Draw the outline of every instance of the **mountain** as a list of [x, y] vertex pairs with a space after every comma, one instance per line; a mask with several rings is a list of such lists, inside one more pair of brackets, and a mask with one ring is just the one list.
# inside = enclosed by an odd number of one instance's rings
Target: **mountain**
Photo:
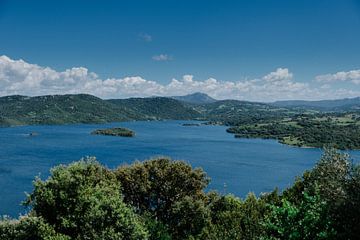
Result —
[[101, 123], [118, 121], [141, 120], [183, 119], [198, 119], [202, 117], [200, 113], [192, 108], [186, 107], [184, 103], [171, 98], [160, 97], [152, 98], [137, 98], [110, 100], [104, 100], [94, 96], [85, 94], [77, 94], [73, 95], [53, 95], [30, 97], [17, 95], [0, 97], [0, 126], [30, 125], [39, 124], [60, 124], [83, 123]]
[[12, 96], [0, 97], [0, 126], [30, 125], [39, 124], [60, 124], [83, 123], [100, 123], [120, 121], [143, 120], [203, 120], [232, 125], [240, 124], [245, 122], [249, 123], [274, 120], [292, 115], [298, 111], [289, 110], [275, 106], [263, 103], [252, 102], [233, 100], [215, 100], [204, 94], [196, 93], [189, 96], [182, 96], [189, 101], [192, 100], [192, 103], [172, 98], [162, 97], [116, 99], [104, 100], [94, 96], [85, 94], [65, 95], [54, 95], [31, 97], [16, 95]]
[[110, 103], [120, 107], [124, 107], [133, 111], [141, 115], [142, 118], [154, 120], [169, 119], [186, 120], [197, 119], [201, 119], [202, 115], [197, 111], [192, 108], [187, 106], [182, 102], [171, 98], [163, 97], [152, 97], [150, 98], [138, 98], [120, 99], [116, 99], [106, 100]]
[[360, 97], [355, 97], [357, 98], [350, 98], [331, 100], [308, 101], [298, 100], [282, 101], [278, 101], [271, 104], [274, 106], [280, 107], [297, 108], [302, 108], [318, 110], [327, 111], [338, 111], [359, 110], [360, 108]]
[[184, 102], [195, 104], [204, 104], [216, 102], [217, 100], [211, 97], [204, 93], [197, 92], [195, 93], [182, 96], [175, 96], [171, 97], [171, 98]]

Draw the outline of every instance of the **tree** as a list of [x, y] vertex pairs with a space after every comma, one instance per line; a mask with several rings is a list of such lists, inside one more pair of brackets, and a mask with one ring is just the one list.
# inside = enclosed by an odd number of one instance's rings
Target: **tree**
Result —
[[181, 240], [186, 239], [197, 238], [201, 234], [203, 230], [208, 224], [210, 220], [210, 212], [209, 208], [205, 205], [204, 201], [199, 199], [194, 199], [191, 197], [185, 196], [182, 200], [175, 202], [172, 207], [171, 212], [171, 216], [169, 226], [174, 240]]
[[214, 239], [212, 240], [220, 239], [227, 240], [257, 239], [263, 232], [263, 227], [260, 222], [263, 218], [266, 207], [264, 203], [261, 199], [257, 199], [254, 194], [250, 193], [244, 201], [242, 201], [238, 198], [232, 195], [221, 196], [213, 193], [209, 195], [210, 200], [209, 207], [211, 211], [211, 222], [203, 234], [202, 239]]
[[283, 197], [281, 206], [274, 205], [270, 205], [271, 213], [265, 218], [264, 224], [267, 231], [267, 236], [262, 239], [271, 239], [303, 240], [307, 240], [336, 239], [336, 234], [331, 218], [328, 214], [328, 206], [324, 200], [322, 200], [318, 194], [311, 196], [306, 192], [303, 194], [303, 198], [300, 205], [293, 204]]
[[360, 193], [360, 174], [358, 174], [358, 166], [351, 163], [348, 155], [331, 148], [326, 148], [323, 155], [314, 168], [304, 173], [302, 178], [298, 178], [293, 186], [285, 191], [283, 195], [291, 204], [298, 206], [302, 203], [304, 191], [313, 198], [316, 194], [327, 207], [328, 215], [333, 221], [333, 227], [337, 233], [337, 239], [356, 239], [359, 235], [360, 223]]
[[55, 232], [54, 228], [47, 223], [40, 217], [24, 216], [18, 220], [4, 219], [0, 221], [0, 239], [5, 240], [70, 240], [69, 237], [62, 234], [59, 234]]
[[180, 161], [174, 161], [169, 158], [162, 157], [140, 162], [136, 162], [131, 165], [121, 166], [115, 171], [117, 178], [121, 184], [125, 202], [134, 206], [137, 212], [142, 213], [148, 212], [152, 214], [157, 218], [165, 223], [169, 222], [171, 218], [171, 210], [174, 204], [188, 196], [195, 199], [200, 199], [205, 197], [203, 190], [208, 186], [209, 179], [204, 171], [199, 168], [194, 169], [187, 163]]
[[38, 178], [34, 183], [34, 192], [28, 197], [27, 204], [32, 206], [34, 214], [42, 218], [53, 227], [58, 232], [69, 236], [74, 239], [147, 239], [147, 233], [139, 218], [123, 201], [120, 192], [120, 185], [113, 173], [102, 166], [93, 158], [89, 158], [73, 163], [67, 166], [61, 165], [52, 169], [50, 177], [44, 182]]
[[308, 174], [304, 175], [305, 190], [314, 192], [315, 190], [318, 191], [322, 198], [334, 207], [342, 205], [346, 199], [347, 195], [346, 190], [346, 186], [350, 178], [352, 169], [352, 165], [349, 160], [349, 156], [338, 151], [333, 148], [325, 148], [324, 153], [319, 161], [315, 166]]

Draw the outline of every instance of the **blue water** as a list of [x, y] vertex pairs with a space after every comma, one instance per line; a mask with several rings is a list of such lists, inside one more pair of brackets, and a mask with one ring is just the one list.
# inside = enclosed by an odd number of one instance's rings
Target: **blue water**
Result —
[[[147, 159], [153, 156], [165, 155], [177, 159], [185, 160], [194, 167], [202, 167], [212, 179], [209, 188], [224, 193], [231, 193], [244, 198], [249, 191], [258, 193], [270, 191], [276, 187], [283, 189], [291, 184], [296, 176], [301, 175], [304, 170], [311, 168], [321, 155], [321, 150], [298, 148], [282, 145], [273, 140], [249, 139], [235, 139], [232, 135], [225, 132], [225, 127], [217, 126], [183, 127], [181, 121], [165, 121], [163, 122], [130, 122], [95, 125], [82, 124], [59, 126], [30, 126], [7, 128], [0, 128], [0, 215], [8, 215], [16, 217], [19, 213], [25, 213], [25, 208], [19, 204], [25, 199], [25, 192], [31, 192], [34, 176], [39, 175], [44, 180], [49, 174], [49, 169], [58, 164], [71, 162], [85, 156], [96, 156], [100, 162], [110, 168], [114, 168], [122, 164]], [[114, 127], [121, 126], [130, 128], [136, 131], [136, 137], [130, 138], [90, 135], [91, 131], [100, 128]], [[360, 154], [357, 150], [350, 153], [356, 159], [360, 159]], [[27, 136], [31, 132], [38, 132], [37, 136]]]

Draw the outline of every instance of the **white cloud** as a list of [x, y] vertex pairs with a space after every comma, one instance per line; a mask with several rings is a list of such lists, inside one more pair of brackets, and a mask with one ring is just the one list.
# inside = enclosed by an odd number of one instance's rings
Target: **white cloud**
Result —
[[284, 81], [291, 80], [293, 78], [293, 74], [289, 72], [290, 71], [286, 68], [279, 68], [274, 72], [272, 72], [263, 77], [264, 80], [270, 82]]
[[166, 54], [160, 54], [158, 55], [154, 55], [152, 58], [153, 60], [158, 61], [169, 61], [173, 59], [172, 57]]
[[344, 71], [338, 72], [334, 74], [328, 74], [316, 76], [316, 80], [319, 82], [336, 82], [340, 81], [342, 82], [349, 81], [355, 84], [360, 84], [360, 70], [352, 70], [346, 72]]
[[102, 79], [96, 74], [83, 67], [76, 67], [59, 72], [48, 67], [44, 67], [28, 63], [22, 60], [13, 60], [5, 56], [0, 56], [0, 96], [17, 94], [33, 96], [36, 95], [55, 94], [86, 93], [95, 95], [104, 98], [117, 98], [159, 96], [167, 96], [182, 95], [197, 92], [203, 92], [208, 94], [213, 97], [220, 99], [233, 99], [257, 101], [269, 101], [289, 99], [319, 99], [349, 97], [360, 96], [360, 92], [353, 89], [334, 89], [327, 85], [322, 87], [316, 88], [312, 87], [307, 83], [298, 82], [293, 79], [293, 74], [286, 68], [278, 68], [277, 70], [259, 78], [249, 80], [237, 81], [221, 81], [214, 78], [210, 78], [203, 80], [197, 80], [191, 75], [185, 75], [179, 79], [172, 79], [168, 84], [162, 84], [155, 81], [147, 80], [139, 76], [132, 76], [121, 78], [112, 78]]
[[146, 33], [141, 33], [138, 35], [140, 39], [146, 42], [151, 42], [153, 40], [152, 36]]

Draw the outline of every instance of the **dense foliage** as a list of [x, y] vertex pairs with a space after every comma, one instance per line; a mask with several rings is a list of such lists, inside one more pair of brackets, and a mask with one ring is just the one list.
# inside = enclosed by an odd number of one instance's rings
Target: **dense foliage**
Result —
[[114, 173], [106, 169], [90, 158], [72, 164], [68, 166], [59, 166], [52, 169], [50, 178], [45, 181], [38, 179], [35, 180], [33, 193], [27, 199], [26, 204], [32, 206], [33, 214], [44, 219], [49, 224], [59, 233], [63, 234], [73, 239], [143, 239], [147, 237], [147, 232], [140, 220], [130, 207], [126, 205], [123, 201], [120, 190], [120, 185], [116, 178]]
[[349, 157], [332, 149], [326, 149], [323, 156], [313, 169], [305, 172], [302, 177], [296, 179], [293, 185], [280, 194], [277, 190], [257, 197], [251, 193], [243, 200], [232, 195], [222, 195], [215, 192], [204, 192], [210, 180], [204, 171], [198, 168], [194, 169], [185, 162], [172, 160], [164, 157], [122, 166], [114, 170], [110, 170], [102, 166], [93, 158], [84, 159], [66, 166], [61, 165], [51, 169], [51, 176], [44, 181], [37, 178], [34, 183], [34, 190], [28, 197], [25, 204], [32, 208], [28, 215], [20, 217], [18, 220], [4, 219], [0, 222], [0, 238], [5, 240], [10, 239], [28, 240], [33, 239], [63, 240], [78, 239], [149, 239], [178, 240], [183, 239], [202, 240], [259, 239], [263, 240], [302, 239], [357, 239], [360, 234], [360, 167], [350, 162]]

